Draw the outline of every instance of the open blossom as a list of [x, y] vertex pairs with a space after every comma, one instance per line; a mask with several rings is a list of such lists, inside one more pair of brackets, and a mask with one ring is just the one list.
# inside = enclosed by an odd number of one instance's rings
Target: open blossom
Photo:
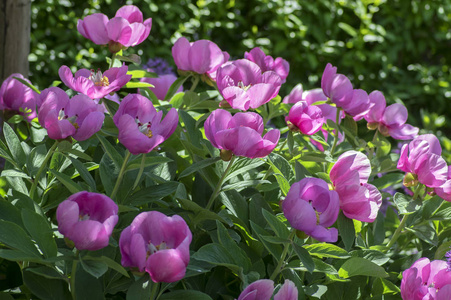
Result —
[[107, 246], [114, 227], [118, 221], [118, 206], [108, 197], [102, 194], [83, 191], [72, 195], [58, 206], [56, 216], [58, 223], [58, 231], [70, 240], [74, 242], [75, 247], [79, 250], [98, 250]]
[[137, 268], [141, 272], [147, 271], [154, 282], [174, 282], [183, 278], [190, 259], [189, 247], [192, 239], [192, 234], [187, 224], [180, 216], [176, 215], [169, 217], [157, 211], [142, 212], [134, 219], [130, 226], [126, 227], [122, 232], [119, 241], [119, 245], [122, 257], [121, 263], [125, 267]]
[[396, 139], [405, 140], [412, 139], [418, 135], [419, 128], [406, 124], [408, 113], [404, 105], [397, 103], [391, 105], [387, 107], [385, 98], [380, 91], [373, 91], [369, 96], [370, 101], [373, 105], [369, 112], [364, 116], [368, 124], [368, 129], [378, 129], [381, 134], [385, 136], [390, 136]]
[[[155, 87], [149, 87], [149, 88], [155, 95], [159, 100], [164, 100], [165, 97], [171, 85], [175, 82], [177, 78], [175, 75], [171, 74], [165, 74], [163, 75], [159, 75], [158, 77], [154, 78], [143, 78], [139, 81], [152, 84]], [[182, 92], [183, 90], [183, 86], [180, 86], [177, 92]]]
[[181, 71], [193, 72], [199, 74], [208, 74], [213, 80], [215, 77], [216, 71], [223, 63], [227, 62], [230, 56], [227, 52], [223, 52], [216, 44], [208, 40], [199, 40], [191, 43], [184, 37], [182, 37], [177, 40], [172, 48], [172, 54], [177, 68]]
[[329, 186], [324, 180], [317, 178], [305, 178], [295, 183], [291, 187], [286, 197], [282, 203], [282, 209], [285, 216], [293, 228], [302, 231], [311, 236], [319, 241], [328, 242], [336, 242], [338, 238], [338, 230], [335, 228], [327, 228], [334, 224], [337, 219], [339, 211], [339, 198], [336, 191], [329, 191]]
[[259, 47], [255, 47], [249, 52], [245, 52], [244, 58], [249, 60], [257, 64], [261, 68], [262, 72], [271, 71], [275, 71], [281, 78], [282, 82], [285, 82], [289, 72], [289, 62], [279, 56], [275, 59], [271, 56], [265, 54]]
[[262, 72], [258, 65], [246, 59], [240, 59], [223, 65], [218, 69], [216, 79], [218, 88], [225, 101], [229, 103], [232, 108], [243, 110], [254, 109], [268, 102], [278, 94], [282, 81], [279, 75], [273, 71]]
[[113, 92], [117, 91], [132, 79], [132, 75], [127, 75], [128, 67], [124, 65], [118, 68], [117, 67], [111, 68], [103, 73], [100, 70], [94, 71], [95, 70], [79, 69], [74, 76], [68, 66], [62, 65], [59, 70], [59, 76], [65, 85], [73, 90], [88, 96], [92, 99], [100, 99]]
[[448, 180], [448, 167], [445, 160], [441, 156], [442, 149], [441, 148], [440, 143], [436, 136], [432, 134], [424, 134], [426, 135], [421, 135], [402, 147], [400, 157], [397, 166], [398, 169], [408, 173], [407, 178], [411, 178], [407, 181], [405, 178], [405, 184], [412, 186], [416, 185], [418, 182], [432, 188], [440, 187]]
[[277, 145], [280, 135], [280, 131], [275, 129], [269, 131], [262, 137], [264, 126], [263, 121], [261, 116], [252, 112], [242, 113], [238, 113], [232, 116], [230, 112], [220, 109], [214, 110], [204, 123], [205, 133], [206, 137], [212, 144], [216, 148], [228, 151], [237, 156], [243, 156], [251, 158], [264, 157], [271, 153]]
[[178, 114], [175, 108], [171, 108], [163, 120], [162, 119], [163, 111], [157, 112], [151, 101], [142, 95], [136, 94], [128, 94], [121, 102], [118, 110], [114, 116], [113, 119], [119, 130], [118, 139], [131, 153], [136, 155], [140, 153], [148, 153], [168, 138], [175, 130], [178, 124]]
[[346, 217], [364, 222], [373, 222], [376, 218], [380, 207], [382, 203], [382, 196], [375, 186], [367, 183], [371, 172], [371, 165], [369, 160], [363, 153], [355, 151], [347, 151], [340, 156], [330, 171], [330, 178], [335, 190], [339, 194], [340, 207]]
[[451, 166], [448, 166], [448, 176], [446, 182], [442, 185], [438, 187], [434, 188], [434, 192], [440, 197], [445, 200], [451, 202]]
[[72, 136], [75, 140], [80, 141], [87, 139], [100, 130], [104, 119], [103, 106], [95, 103], [88, 96], [80, 94], [75, 96], [70, 99], [68, 95], [62, 90], [56, 87], [52, 87], [44, 90], [40, 95], [42, 103], [39, 110], [38, 118], [41, 126], [47, 129], [48, 135], [51, 139], [59, 140]]
[[337, 68], [328, 63], [323, 73], [321, 81], [321, 86], [324, 93], [330, 100], [347, 113], [353, 117], [356, 121], [361, 120], [364, 116], [369, 111], [373, 104], [370, 102], [368, 94], [364, 91], [359, 89], [354, 90], [350, 81], [344, 74], [337, 74]]
[[284, 283], [277, 293], [274, 297], [274, 300], [297, 300], [298, 298], [298, 290], [294, 283], [290, 280], [286, 279]]
[[310, 135], [314, 134], [320, 130], [325, 120], [323, 116], [322, 111], [319, 107], [310, 105], [305, 101], [298, 101], [290, 110], [288, 116], [285, 117], [285, 121], [286, 121], [290, 130], [295, 131], [299, 131], [303, 134]]
[[9, 110], [19, 114], [23, 116], [27, 121], [31, 121], [32, 119], [36, 117], [36, 109], [40, 104], [40, 99], [37, 93], [27, 86], [22, 83], [18, 80], [12, 77], [19, 78], [29, 82], [22, 74], [14, 73], [9, 76], [2, 84], [0, 88], [0, 110]]
[[[239, 296], [238, 300], [270, 300], [271, 297], [274, 291], [274, 282], [269, 279], [260, 279], [250, 284], [243, 290]], [[298, 300], [298, 291], [295, 285], [292, 281], [286, 279], [284, 283], [274, 297], [274, 300]]]
[[82, 20], [78, 20], [77, 27], [78, 31], [86, 38], [99, 45], [104, 45], [108, 44], [111, 52], [115, 53], [124, 48], [138, 45], [146, 39], [150, 32], [152, 24], [152, 19], [150, 18], [143, 20], [142, 12], [136, 6], [130, 5], [126, 5], [117, 10], [115, 17], [110, 20], [105, 14], [97, 13], [87, 16]]
[[401, 295], [404, 300], [422, 300], [426, 299], [431, 300], [447, 300], [451, 299], [451, 272], [449, 271], [447, 262], [440, 260], [435, 260], [431, 262], [428, 258], [423, 257], [418, 260], [408, 269], [403, 272], [401, 284]]

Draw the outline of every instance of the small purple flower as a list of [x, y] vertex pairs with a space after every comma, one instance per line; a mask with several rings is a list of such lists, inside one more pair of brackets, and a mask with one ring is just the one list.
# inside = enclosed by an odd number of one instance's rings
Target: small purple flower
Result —
[[274, 283], [272, 280], [268, 279], [261, 279], [252, 283], [245, 288], [241, 293], [238, 298], [238, 300], [270, 300], [274, 290]]
[[0, 110], [9, 110], [19, 114], [23, 116], [29, 122], [36, 117], [36, 108], [40, 106], [41, 103], [37, 93], [13, 77], [19, 78], [29, 82], [22, 74], [14, 73], [9, 76], [2, 84], [0, 88]]
[[404, 300], [422, 300], [426, 299], [431, 300], [446, 300], [451, 299], [451, 272], [448, 271], [448, 265], [445, 261], [439, 260], [435, 260], [431, 262], [428, 258], [423, 257], [418, 260], [408, 269], [402, 273], [401, 290], [401, 295]]
[[246, 59], [240, 59], [223, 65], [218, 69], [216, 78], [218, 89], [225, 100], [229, 103], [232, 108], [238, 109], [246, 111], [250, 108], [254, 109], [268, 102], [278, 94], [282, 82], [280, 76], [273, 71], [267, 71], [263, 73], [258, 65]]
[[347, 151], [340, 156], [330, 171], [330, 179], [335, 189], [339, 196], [340, 202], [340, 207], [346, 217], [364, 222], [373, 222], [376, 218], [382, 202], [382, 198], [381, 194], [375, 186], [367, 183], [371, 172], [371, 165], [369, 160], [363, 153], [355, 151]]
[[122, 232], [119, 241], [119, 245], [122, 256], [121, 264], [125, 267], [137, 268], [141, 272], [145, 271], [149, 273], [151, 278], [154, 282], [174, 282], [180, 280], [185, 276], [186, 268], [190, 259], [189, 247], [192, 239], [192, 234], [187, 224], [180, 216], [176, 215], [169, 217], [157, 211], [142, 212], [134, 219], [130, 226], [126, 227]]
[[283, 84], [285, 82], [289, 72], [289, 63], [284, 59], [280, 57], [274, 58], [270, 56], [265, 54], [259, 47], [255, 47], [249, 52], [245, 52], [244, 58], [249, 60], [257, 64], [261, 68], [262, 72], [272, 71], [276, 72], [281, 78]]
[[447, 252], [446, 252], [445, 256], [447, 263], [447, 271], [450, 272], [451, 270], [451, 249]]
[[204, 123], [205, 133], [206, 137], [212, 144], [216, 148], [228, 151], [237, 156], [243, 156], [251, 158], [264, 157], [271, 153], [277, 145], [280, 135], [280, 131], [275, 129], [269, 131], [262, 137], [264, 126], [261, 116], [253, 112], [241, 113], [237, 113], [232, 117], [231, 113], [225, 110], [219, 109], [213, 111]]
[[59, 204], [56, 212], [56, 216], [58, 223], [58, 231], [70, 240], [74, 242], [75, 247], [79, 250], [90, 250], [92, 251], [101, 249], [107, 246], [114, 227], [118, 221], [118, 206], [108, 197], [102, 194], [83, 191], [72, 195], [66, 200]]
[[42, 102], [39, 111], [38, 118], [41, 126], [47, 129], [48, 135], [51, 139], [59, 140], [72, 136], [75, 140], [80, 141], [88, 139], [94, 134], [101, 129], [104, 119], [103, 106], [94, 103], [88, 96], [80, 94], [75, 96], [70, 99], [68, 95], [61, 89], [56, 87], [52, 87], [44, 90], [39, 96]]
[[216, 44], [208, 40], [199, 40], [191, 43], [184, 37], [182, 37], [177, 40], [172, 48], [172, 53], [175, 63], [180, 71], [193, 72], [199, 74], [208, 74], [214, 81], [215, 77], [216, 71], [223, 63], [227, 62], [230, 56], [227, 52], [223, 52]]
[[[159, 100], [164, 100], [165, 97], [171, 85], [175, 82], [177, 78], [175, 75], [171, 74], [167, 74], [165, 75], [159, 75], [158, 77], [154, 78], [143, 78], [139, 81], [152, 84], [155, 87], [149, 87], [149, 88], [155, 95]], [[183, 91], [183, 86], [180, 86], [178, 90], [177, 89], [177, 93]]]
[[407, 186], [414, 186], [419, 182], [429, 187], [434, 188], [442, 186], [448, 178], [448, 167], [445, 160], [441, 156], [442, 149], [441, 148], [440, 143], [436, 136], [432, 134], [425, 134], [417, 137], [408, 144], [406, 144], [402, 147], [400, 157], [397, 166], [398, 169], [408, 173], [404, 181]]
[[158, 57], [154, 57], [156, 58], [150, 59], [148, 60], [146, 64], [142, 65], [143, 70], [148, 70], [149, 72], [153, 72], [159, 75], [174, 74], [175, 76], [173, 69], [169, 64], [167, 61], [162, 58]]
[[327, 228], [334, 224], [337, 219], [339, 211], [339, 198], [336, 191], [329, 191], [329, 186], [324, 180], [317, 178], [305, 178], [295, 183], [291, 187], [285, 199], [282, 203], [282, 209], [285, 216], [293, 228], [304, 232], [319, 241], [326, 242], [336, 242], [338, 238], [338, 232], [336, 228]]
[[109, 20], [107, 16], [101, 13], [97, 13], [87, 16], [82, 20], [78, 20], [77, 28], [81, 35], [99, 45], [104, 45], [108, 44], [111, 52], [115, 53], [124, 48], [138, 45], [146, 39], [150, 32], [152, 24], [152, 19], [150, 18], [143, 21], [143, 16], [140, 10], [135, 6], [131, 5], [127, 5], [120, 8], [116, 13], [115, 17]]
[[373, 105], [369, 112], [364, 116], [368, 124], [368, 129], [378, 129], [381, 134], [385, 136], [390, 136], [396, 139], [403, 140], [407, 140], [415, 138], [418, 134], [419, 129], [406, 123], [408, 115], [407, 109], [404, 105], [397, 103], [391, 105], [387, 107], [385, 98], [380, 91], [373, 91], [369, 96], [370, 101]]
[[78, 70], [74, 76], [68, 66], [62, 65], [59, 70], [59, 76], [65, 85], [73, 90], [88, 96], [92, 99], [100, 99], [113, 92], [117, 91], [132, 79], [132, 75], [127, 75], [128, 67], [124, 65], [118, 68], [117, 67], [109, 69], [103, 73], [99, 70], [98, 71], [83, 69]]
[[310, 105], [305, 101], [298, 101], [290, 110], [288, 116], [285, 117], [285, 122], [286, 120], [289, 129], [293, 131], [299, 131], [303, 134], [308, 135], [312, 135], [319, 131], [325, 121], [325, 119], [320, 108], [316, 106]]
[[142, 95], [136, 94], [129, 94], [121, 102], [118, 110], [114, 116], [113, 119], [119, 130], [118, 140], [132, 153], [136, 155], [140, 153], [148, 153], [168, 138], [175, 130], [178, 124], [178, 114], [176, 109], [171, 108], [163, 120], [162, 119], [163, 111], [157, 112], [151, 101]]

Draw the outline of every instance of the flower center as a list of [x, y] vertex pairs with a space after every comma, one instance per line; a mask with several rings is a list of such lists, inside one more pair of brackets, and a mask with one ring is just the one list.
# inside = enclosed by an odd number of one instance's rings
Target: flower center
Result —
[[79, 217], [79, 221], [83, 221], [91, 219], [90, 218], [89, 214], [85, 213], [87, 214], [80, 214]]
[[146, 123], [141, 123], [138, 117], [139, 116], [136, 116], [135, 121], [137, 124], [140, 132], [141, 132], [147, 136], [149, 138], [153, 137], [153, 134], [150, 128], [151, 128], [152, 124], [150, 121]]
[[239, 81], [238, 82], [237, 86], [245, 91], [246, 91], [253, 85], [251, 84], [250, 84], [246, 86], [244, 84], [241, 80]]
[[80, 127], [76, 121], [78, 117], [78, 114], [74, 114], [76, 115], [69, 117], [67, 114], [66, 116], [65, 109], [63, 108], [60, 109], [58, 116], [58, 120], [62, 120], [66, 119], [77, 129]]
[[319, 225], [320, 223], [320, 218], [321, 212], [318, 212], [315, 207], [313, 207], [312, 202], [313, 204], [313, 200], [308, 200], [309, 204], [312, 205], [312, 206], [315, 212], [316, 216], [316, 225]]
[[165, 241], [163, 241], [158, 245], [154, 245], [149, 239], [149, 242], [147, 248], [147, 257], [157, 252], [157, 251], [161, 250], [170, 249], [167, 246]]
[[96, 73], [92, 68], [91, 70], [91, 74], [89, 78], [90, 80], [94, 82], [95, 86], [102, 86], [104, 87], [109, 86], [109, 80], [105, 75], [104, 77], [102, 73], [99, 68]]

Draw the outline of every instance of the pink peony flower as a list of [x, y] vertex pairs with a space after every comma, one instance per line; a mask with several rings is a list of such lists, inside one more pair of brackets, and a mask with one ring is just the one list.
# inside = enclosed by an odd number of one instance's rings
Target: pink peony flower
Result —
[[193, 72], [199, 74], [207, 74], [214, 80], [216, 76], [216, 71], [223, 63], [227, 62], [230, 56], [227, 52], [223, 52], [216, 44], [208, 40], [199, 40], [191, 43], [184, 37], [182, 37], [177, 40], [172, 48], [172, 54], [176, 65], [179, 70], [189, 72]]
[[101, 129], [104, 119], [103, 106], [94, 103], [88, 96], [80, 94], [75, 96], [71, 99], [62, 89], [56, 87], [52, 87], [44, 90], [39, 96], [42, 102], [39, 111], [38, 118], [41, 126], [47, 129], [48, 135], [51, 139], [60, 140], [71, 136], [78, 141], [86, 140]]
[[259, 47], [255, 47], [249, 52], [245, 52], [244, 58], [249, 60], [257, 64], [261, 68], [262, 72], [273, 71], [277, 73], [280, 77], [283, 83], [285, 82], [289, 72], [289, 63], [284, 59], [280, 57], [274, 58], [270, 56], [265, 54]]
[[401, 284], [401, 295], [404, 300], [447, 300], [451, 299], [451, 272], [448, 271], [448, 266], [445, 261], [437, 260], [431, 261], [427, 258], [420, 258], [408, 269], [403, 272], [403, 276]]
[[382, 196], [376, 187], [367, 183], [371, 172], [371, 167], [369, 159], [362, 153], [355, 151], [347, 151], [340, 156], [330, 171], [330, 178], [335, 189], [339, 196], [340, 206], [346, 217], [364, 222], [373, 222], [376, 218], [380, 207], [382, 203]]
[[416, 185], [417, 181], [429, 187], [433, 188], [442, 186], [448, 178], [448, 167], [445, 160], [441, 156], [442, 149], [441, 148], [440, 143], [436, 136], [432, 134], [425, 134], [417, 137], [408, 144], [406, 144], [402, 147], [399, 160], [397, 166], [397, 168], [405, 172], [410, 173], [413, 179], [412, 183], [404, 183], [410, 186]]
[[92, 251], [101, 249], [107, 246], [114, 227], [118, 221], [118, 206], [108, 197], [102, 194], [83, 191], [72, 195], [66, 200], [59, 204], [56, 212], [56, 216], [58, 223], [58, 231], [70, 240], [74, 242], [75, 247], [79, 250], [90, 250]]
[[258, 65], [246, 59], [240, 59], [223, 65], [218, 69], [216, 79], [218, 88], [221, 94], [224, 98], [233, 108], [243, 110], [254, 109], [268, 102], [278, 94], [282, 82], [280, 76], [273, 71], [267, 71], [263, 73]]
[[96, 73], [94, 70], [81, 69], [76, 72], [74, 77], [68, 66], [62, 65], [59, 70], [59, 75], [64, 84], [71, 89], [88, 96], [92, 99], [99, 99], [104, 97], [113, 92], [117, 91], [132, 79], [132, 75], [127, 75], [128, 67], [125, 65], [119, 68], [112, 68], [102, 73], [99, 69]]
[[390, 136], [396, 139], [407, 140], [415, 138], [418, 134], [419, 129], [408, 124], [406, 124], [408, 113], [406, 107], [398, 103], [393, 104], [387, 107], [386, 105], [386, 101], [383, 95], [380, 91], [373, 91], [369, 96], [370, 101], [373, 105], [369, 112], [364, 117], [368, 124], [368, 129], [378, 129], [381, 134], [385, 136]]
[[136, 155], [140, 153], [148, 153], [168, 138], [175, 130], [178, 124], [178, 114], [175, 108], [171, 108], [163, 120], [161, 120], [163, 113], [162, 111], [157, 112], [151, 101], [142, 95], [136, 94], [129, 94], [121, 102], [118, 110], [114, 116], [113, 119], [119, 130], [118, 140], [132, 153]]
[[303, 101], [298, 101], [290, 110], [288, 116], [285, 117], [285, 122], [286, 120], [289, 129], [293, 131], [299, 131], [303, 134], [308, 135], [312, 135], [320, 130], [325, 120], [323, 116], [322, 111], [319, 107], [307, 104], [307, 102]]
[[434, 192], [440, 197], [445, 200], [451, 202], [451, 166], [448, 166], [448, 175], [447, 179], [445, 183], [439, 187], [434, 188]]
[[[171, 74], [166, 74], [164, 75], [159, 75], [158, 77], [154, 78], [143, 78], [142, 77], [141, 82], [146, 82], [151, 84], [155, 86], [149, 88], [155, 95], [159, 100], [164, 100], [165, 97], [171, 85], [175, 82], [177, 78], [175, 75]], [[177, 92], [182, 92], [183, 90], [183, 86], [180, 86]]]
[[232, 152], [235, 156], [243, 156], [251, 158], [264, 157], [271, 153], [277, 145], [280, 135], [280, 131], [275, 129], [269, 130], [262, 139], [262, 135], [264, 128], [263, 121], [260, 115], [252, 112], [242, 113], [237, 113], [232, 117], [231, 113], [221, 109], [217, 109], [210, 114], [204, 125], [206, 138], [211, 142], [214, 147]]
[[97, 13], [87, 16], [82, 20], [78, 20], [77, 27], [78, 31], [86, 38], [99, 45], [104, 45], [108, 44], [111, 52], [115, 53], [124, 48], [138, 45], [146, 39], [150, 32], [152, 24], [152, 19], [150, 18], [143, 21], [143, 16], [140, 10], [135, 6], [131, 5], [127, 5], [120, 8], [116, 13], [115, 17], [110, 20], [105, 14]]
[[324, 180], [317, 178], [305, 178], [295, 183], [291, 187], [285, 199], [282, 203], [282, 209], [285, 216], [293, 228], [304, 232], [319, 241], [326, 242], [336, 242], [338, 238], [338, 232], [336, 228], [327, 228], [334, 224], [337, 219], [339, 211], [339, 198], [336, 191], [329, 191], [328, 185]]
[[261, 279], [252, 283], [245, 288], [241, 293], [238, 298], [238, 300], [270, 300], [274, 290], [274, 283], [272, 280], [268, 279]]
[[122, 257], [121, 263], [125, 267], [137, 268], [141, 272], [147, 271], [154, 282], [174, 282], [183, 278], [190, 259], [189, 247], [192, 239], [192, 234], [187, 224], [180, 216], [176, 215], [168, 217], [161, 213], [156, 211], [142, 212], [134, 219], [130, 226], [126, 227], [122, 232], [119, 241], [119, 245]]
[[290, 280], [286, 279], [284, 283], [277, 293], [274, 297], [274, 300], [297, 300], [298, 298], [298, 290], [294, 283]]
[[13, 111], [23, 116], [29, 122], [36, 117], [36, 107], [39, 107], [41, 103], [37, 93], [13, 77], [19, 78], [29, 82], [28, 80], [23, 77], [23, 75], [16, 73], [9, 76], [2, 84], [0, 88], [0, 110], [7, 111], [5, 110]]

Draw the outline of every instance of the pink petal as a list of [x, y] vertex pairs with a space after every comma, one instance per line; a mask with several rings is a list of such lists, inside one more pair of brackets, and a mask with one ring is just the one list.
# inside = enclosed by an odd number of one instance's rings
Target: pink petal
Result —
[[77, 27], [78, 31], [86, 38], [90, 39], [92, 41], [96, 44], [101, 45], [108, 44], [109, 40], [107, 29], [108, 17], [103, 14], [99, 13], [95, 13], [85, 17], [83, 20], [78, 20]]

